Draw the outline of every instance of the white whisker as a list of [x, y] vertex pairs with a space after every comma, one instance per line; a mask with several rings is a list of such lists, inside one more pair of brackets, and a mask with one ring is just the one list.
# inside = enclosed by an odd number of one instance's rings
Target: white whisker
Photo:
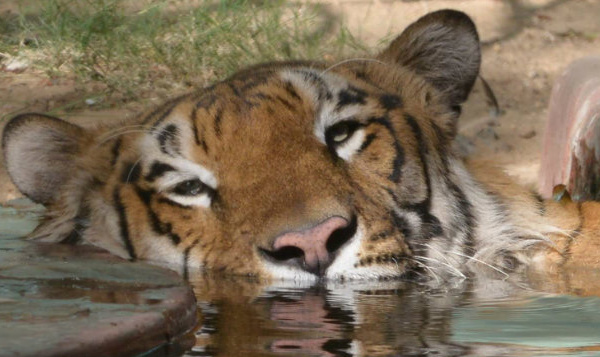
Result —
[[148, 129], [147, 125], [141, 124], [131, 124], [133, 125], [128, 125], [120, 126], [104, 133], [101, 135], [99, 139], [103, 141], [104, 137], [109, 136], [116, 133], [120, 131], [132, 129]]
[[353, 59], [349, 59], [338, 62], [334, 64], [322, 71], [319, 75], [320, 76], [326, 73], [334, 68], [347, 63], [354, 62], [372, 62], [385, 65], [390, 65], [387, 63], [376, 59], [368, 58], [351, 58]]
[[148, 128], [148, 126], [143, 124], [137, 124], [131, 125], [121, 126], [112, 130], [106, 132], [99, 136], [98, 141], [98, 146], [108, 141], [116, 136], [122, 135], [129, 132], [130, 130], [137, 129], [141, 132], [150, 132], [151, 128]]
[[450, 272], [453, 272], [455, 276], [458, 276], [464, 279], [468, 278], [467, 277], [455, 267], [447, 263], [445, 263], [436, 259], [421, 256], [417, 256], [416, 259], [418, 259], [426, 261], [430, 261], [441, 265], [446, 267], [450, 269]]
[[421, 266], [430, 272], [433, 277], [435, 278], [437, 283], [439, 283], [442, 281], [432, 268], [426, 265], [426, 264], [415, 259], [411, 259], [412, 261]]
[[147, 133], [150, 131], [148, 130], [125, 130], [127, 131], [118, 132], [104, 139], [103, 139], [96, 144], [96, 146], [100, 146], [105, 143], [116, 137], [127, 134], [132, 133]]
[[488, 263], [471, 256], [457, 252], [450, 251], [449, 253], [455, 254], [466, 258], [482, 264], [504, 275], [506, 280], [507, 279], [509, 278], [509, 274], [508, 274], [500, 269]]
[[445, 255], [440, 252], [440, 251], [436, 249], [428, 243], [421, 243], [421, 245], [427, 248], [436, 253], [442, 258], [449, 264], [451, 264], [450, 262]]

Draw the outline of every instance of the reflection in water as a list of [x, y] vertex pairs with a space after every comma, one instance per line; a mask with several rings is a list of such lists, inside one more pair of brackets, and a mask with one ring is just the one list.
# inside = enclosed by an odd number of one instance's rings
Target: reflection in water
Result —
[[291, 294], [274, 294], [269, 311], [269, 318], [276, 323], [277, 328], [294, 333], [293, 337], [274, 340], [270, 346], [270, 351], [279, 353], [292, 351], [306, 355], [340, 356], [351, 355], [352, 339], [345, 337], [345, 333], [351, 330], [354, 320], [352, 312], [341, 308], [337, 308], [328, 303], [325, 297], [326, 295], [313, 290]]
[[[600, 329], [600, 299], [567, 297], [551, 298], [547, 295], [535, 294], [513, 282], [500, 281], [491, 285], [461, 284], [461, 288], [439, 291], [419, 285], [394, 281], [364, 284], [325, 284], [317, 287], [263, 286], [256, 282], [219, 277], [214, 280], [204, 275], [196, 278], [193, 282], [202, 316], [202, 325], [196, 334], [196, 346], [185, 356], [468, 356], [510, 356], [579, 355], [590, 356], [589, 351], [597, 351], [600, 345], [600, 337], [595, 337]], [[583, 316], [585, 323], [574, 333], [568, 334], [570, 341], [567, 345], [557, 342], [563, 330]], [[544, 335], [553, 341], [544, 342]]]

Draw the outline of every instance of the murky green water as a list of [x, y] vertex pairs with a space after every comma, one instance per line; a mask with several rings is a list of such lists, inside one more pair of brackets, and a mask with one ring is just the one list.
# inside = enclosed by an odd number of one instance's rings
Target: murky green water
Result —
[[[265, 286], [253, 281], [196, 274], [191, 281], [197, 297], [202, 322], [195, 334], [195, 344], [184, 356], [600, 356], [600, 288], [600, 272], [576, 272], [551, 281], [493, 280], [478, 281], [474, 279], [441, 284], [436, 287], [397, 281], [299, 286], [293, 284]], [[0, 228], [11, 235], [26, 234], [35, 224], [35, 216], [40, 208], [21, 209], [17, 206], [0, 210]], [[151, 352], [151, 355], [181, 355], [179, 348]]]

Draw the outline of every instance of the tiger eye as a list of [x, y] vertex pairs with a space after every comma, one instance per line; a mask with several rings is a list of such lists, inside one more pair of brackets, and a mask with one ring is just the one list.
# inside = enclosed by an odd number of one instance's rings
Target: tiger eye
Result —
[[204, 191], [205, 186], [199, 179], [193, 179], [182, 182], [175, 186], [173, 190], [174, 193], [185, 196], [194, 196], [199, 194]]
[[340, 143], [347, 139], [350, 133], [348, 126], [344, 125], [340, 127], [333, 133], [332, 140], [337, 143]]
[[328, 133], [331, 141], [336, 144], [342, 143], [349, 138], [352, 133], [354, 128], [351, 126], [351, 122], [340, 122], [330, 128]]

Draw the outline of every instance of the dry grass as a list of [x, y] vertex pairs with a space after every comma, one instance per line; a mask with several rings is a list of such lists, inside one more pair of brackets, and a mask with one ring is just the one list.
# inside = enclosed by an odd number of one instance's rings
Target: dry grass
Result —
[[203, 85], [228, 75], [243, 66], [262, 61], [302, 58], [339, 58], [365, 48], [341, 26], [334, 26], [335, 19], [319, 5], [299, 4], [282, 1], [223, 0], [219, 1], [200, 0], [192, 2], [160, 0], [143, 2], [130, 0], [46, 0], [42, 2], [21, 3], [17, 15], [0, 15], [0, 65], [19, 60], [27, 62], [31, 67], [44, 72], [50, 77], [71, 77], [82, 83], [103, 83], [105, 102], [140, 100], [146, 97], [179, 92]]

